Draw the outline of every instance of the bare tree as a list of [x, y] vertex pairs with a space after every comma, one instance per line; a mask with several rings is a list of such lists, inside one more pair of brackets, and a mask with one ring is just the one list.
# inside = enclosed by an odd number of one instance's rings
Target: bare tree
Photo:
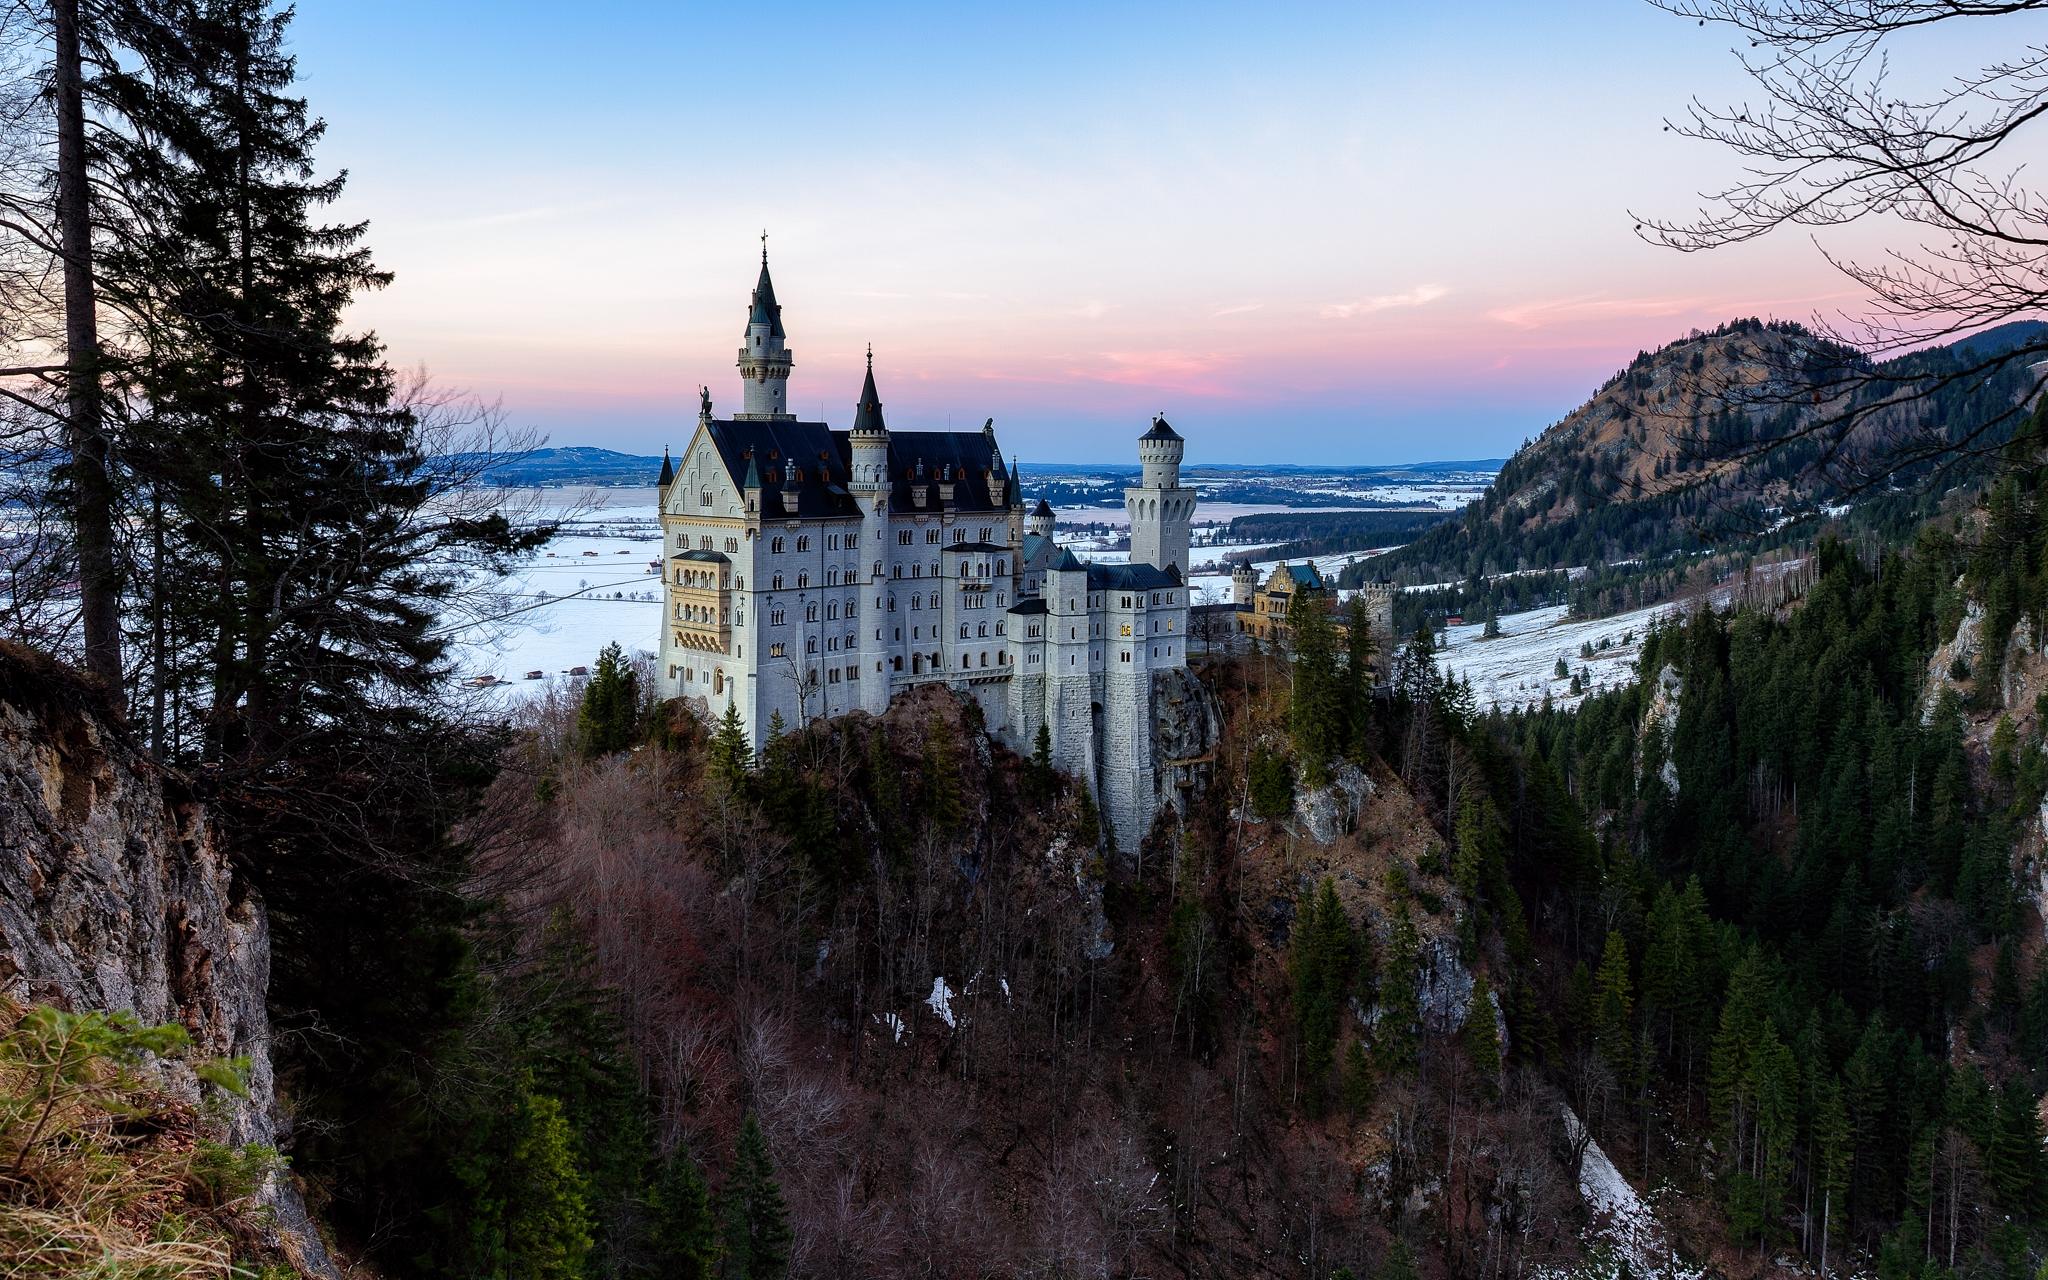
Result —
[[[1761, 238], [1790, 227], [1810, 228], [1823, 257], [1871, 300], [1861, 313], [1815, 318], [1810, 335], [1791, 335], [1777, 367], [1760, 379], [1703, 389], [1702, 398], [1750, 415], [1790, 410], [1791, 423], [1746, 444], [1710, 446], [1719, 458], [1759, 456], [1798, 443], [1813, 448], [1807, 472], [1854, 493], [1918, 469], [1942, 469], [1998, 448], [2041, 390], [2048, 335], [1964, 350], [1943, 361], [1884, 358], [2042, 312], [2048, 305], [2048, 205], [2023, 179], [2019, 157], [2034, 122], [2048, 111], [2048, 30], [2037, 19], [2047, 0], [1650, 0], [1668, 13], [1734, 29], [1747, 45], [1735, 53], [1762, 102], [1715, 106], [1696, 99], [1666, 130], [1723, 147], [1742, 160], [1742, 176], [1702, 195], [1706, 205], [1686, 219], [1638, 215], [1638, 235], [1682, 252], [1701, 252]], [[1891, 54], [1917, 38], [1966, 18], [1995, 21], [2012, 54], [1924, 88], [1901, 84]], [[1848, 257], [1819, 243], [1820, 231], [1887, 218], [1905, 224], [1919, 243], [1893, 247], [1873, 261]], [[1937, 396], [2002, 399], [1955, 423], [1930, 410]]]

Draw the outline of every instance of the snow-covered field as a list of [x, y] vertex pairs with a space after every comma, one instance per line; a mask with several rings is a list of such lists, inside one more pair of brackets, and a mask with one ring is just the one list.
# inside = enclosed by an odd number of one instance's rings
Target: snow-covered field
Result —
[[[1586, 695], [1632, 683], [1644, 633], [1655, 619], [1680, 606], [1665, 604], [1594, 620], [1567, 619], [1565, 606], [1552, 606], [1500, 617], [1501, 636], [1483, 639], [1483, 623], [1447, 628], [1445, 645], [1439, 652], [1439, 665], [1445, 673], [1469, 680], [1479, 708], [1517, 709], [1539, 707], [1547, 695], [1560, 708], [1576, 706]], [[1556, 676], [1556, 665], [1562, 659], [1572, 674], [1581, 674], [1581, 694], [1573, 695], [1569, 676]], [[1590, 644], [1592, 657], [1581, 656]]]

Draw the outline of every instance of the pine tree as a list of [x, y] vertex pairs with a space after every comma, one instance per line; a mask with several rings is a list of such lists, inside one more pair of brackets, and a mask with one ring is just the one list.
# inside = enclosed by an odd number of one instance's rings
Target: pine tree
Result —
[[585, 686], [577, 724], [577, 737], [584, 757], [593, 759], [627, 749], [639, 738], [638, 677], [625, 659], [620, 645], [613, 641], [600, 652], [593, 674]]
[[729, 789], [736, 790], [743, 784], [753, 764], [752, 750], [735, 703], [729, 698], [727, 707], [712, 737], [709, 754], [711, 772]]
[[1633, 999], [1628, 945], [1618, 930], [1607, 935], [1595, 981], [1594, 1010], [1594, 1042], [1599, 1051], [1620, 1078], [1628, 1078], [1634, 1071]]
[[1472, 994], [1463, 1033], [1464, 1046], [1473, 1068], [1481, 1079], [1487, 1096], [1494, 1096], [1497, 1091], [1501, 1064], [1501, 1052], [1495, 1009], [1491, 996], [1491, 988], [1485, 974], [1475, 974]]
[[1347, 750], [1353, 761], [1364, 763], [1370, 750], [1375, 682], [1375, 659], [1378, 649], [1378, 638], [1372, 632], [1370, 616], [1362, 594], [1353, 596], [1347, 607], [1346, 634], [1346, 701], [1349, 720]]
[[584, 1197], [584, 1184], [573, 1155], [573, 1137], [559, 1102], [547, 1095], [530, 1093], [522, 1098], [516, 1133], [509, 1155], [510, 1166], [521, 1173], [517, 1189], [508, 1201], [505, 1247], [506, 1274], [516, 1280], [579, 1280], [592, 1245], [591, 1224]]
[[1247, 784], [1253, 814], [1268, 820], [1285, 816], [1292, 811], [1294, 802], [1294, 780], [1287, 758], [1262, 741], [1254, 744], [1250, 757]]
[[1376, 1050], [1382, 1072], [1406, 1071], [1414, 1066], [1419, 1046], [1420, 1021], [1419, 984], [1420, 978], [1419, 941], [1407, 901], [1402, 897], [1393, 904], [1388, 946], [1380, 984], [1380, 1017], [1376, 1030]]
[[1305, 778], [1313, 787], [1327, 782], [1330, 764], [1341, 752], [1349, 735], [1344, 690], [1337, 667], [1335, 633], [1323, 595], [1298, 588], [1290, 599], [1288, 618], [1289, 641], [1293, 654], [1293, 683], [1290, 722], [1295, 752]]
[[[134, 379], [148, 410], [124, 443], [124, 459], [166, 506], [164, 558], [153, 574], [185, 636], [163, 676], [198, 734], [179, 753], [272, 793], [356, 767], [321, 758], [321, 748], [389, 759], [388, 738], [420, 727], [407, 705], [429, 705], [446, 671], [436, 608], [461, 588], [468, 564], [534, 544], [497, 513], [449, 493], [463, 478], [428, 458], [448, 447], [403, 397], [374, 335], [345, 331], [342, 320], [357, 297], [388, 282], [363, 245], [364, 226], [323, 224], [317, 215], [341, 195], [342, 179], [317, 177], [312, 151], [324, 128], [292, 92], [296, 66], [283, 47], [289, 11], [273, 14], [265, 0], [216, 0], [142, 24], [154, 75], [110, 87], [149, 144], [124, 156], [162, 205], [107, 257], [108, 276], [122, 281], [122, 309], [145, 316], [152, 340]], [[265, 803], [310, 806], [325, 791], [316, 783]]]
[[1297, 908], [1297, 922], [1289, 958], [1295, 1020], [1302, 1044], [1304, 1078], [1314, 1085], [1321, 1080], [1333, 1063], [1342, 1011], [1355, 973], [1354, 932], [1338, 898], [1333, 881], [1326, 877], [1312, 894], [1305, 892]]
[[723, 1280], [782, 1280], [787, 1273], [793, 1237], [784, 1202], [757, 1119], [750, 1111], [744, 1119], [736, 1144], [733, 1164], [719, 1198], [723, 1253], [720, 1274]]
[[1830, 1243], [1846, 1236], [1849, 1178], [1853, 1157], [1852, 1136], [1840, 1085], [1829, 1077], [1820, 1086], [1814, 1110], [1813, 1135], [1818, 1157], [1817, 1183], [1821, 1194], [1821, 1276], [1827, 1276], [1827, 1259]]
[[714, 1280], [718, 1258], [719, 1223], [712, 1207], [703, 1173], [688, 1151], [680, 1145], [661, 1165], [648, 1194], [647, 1240], [650, 1263], [664, 1280]]

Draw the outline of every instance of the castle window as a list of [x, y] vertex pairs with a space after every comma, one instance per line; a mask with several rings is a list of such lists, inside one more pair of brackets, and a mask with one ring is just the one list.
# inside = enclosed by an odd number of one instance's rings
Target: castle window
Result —
[[969, 628], [966, 624], [962, 624], [960, 628], [960, 637], [962, 640], [969, 638]]
[[700, 549], [709, 550], [713, 547], [713, 540], [709, 535], [700, 536]]
[[957, 545], [966, 543], [966, 531], [963, 529], [956, 529], [952, 531], [952, 542]]
[[988, 656], [987, 651], [981, 651], [979, 657], [979, 665], [985, 669], [988, 665]]
[[722, 670], [715, 670], [712, 676], [713, 690], [714, 693], [720, 693], [724, 691], [725, 680]]
[[830, 534], [827, 540], [827, 550], [837, 550], [840, 546], [840, 536], [837, 534]]
[[827, 586], [835, 586], [839, 585], [840, 579], [840, 570], [836, 566], [828, 568], [827, 575]]
[[881, 562], [874, 562], [872, 577], [879, 578], [883, 576], [883, 566]]
[[990, 527], [981, 527], [978, 532], [978, 541], [986, 542], [990, 541], [991, 531]]
[[1131, 659], [1131, 654], [1129, 650], [1124, 650], [1120, 652], [1120, 660], [1125, 663], [1129, 663]]
[[782, 554], [785, 547], [785, 539], [781, 536], [776, 536], [771, 539], [771, 554]]
[[913, 611], [921, 610], [922, 606], [922, 596], [918, 594], [913, 594], [910, 598], [910, 606]]
[[845, 548], [850, 550], [858, 548], [859, 542], [859, 534], [856, 532], [844, 534], [844, 544]]
[[734, 590], [745, 590], [745, 581], [743, 575], [736, 575], [734, 579]]
[[818, 652], [817, 645], [817, 638], [814, 636], [807, 638], [806, 645], [806, 651], [807, 655], [814, 655]]
[[999, 591], [996, 595], [996, 607], [1001, 608], [1006, 606], [1006, 593]]
[[707, 489], [701, 491], [700, 496], [700, 506], [706, 508], [713, 506], [713, 495], [711, 490]]
[[906, 529], [899, 531], [898, 536], [899, 545], [907, 546], [912, 545], [913, 539], [913, 534], [911, 530]]
[[892, 578], [899, 579], [903, 577], [903, 566], [899, 564], [892, 567]]
[[806, 622], [814, 622], [818, 621], [818, 606], [815, 602], [806, 606]]
[[785, 656], [785, 647], [783, 643], [778, 642], [770, 645], [770, 657], [773, 658]]
[[997, 576], [1005, 576], [1007, 572], [1005, 560], [999, 558], [995, 563], [995, 572]]
[[921, 571], [921, 565], [915, 564], [911, 564], [911, 577], [918, 578], [922, 576]]
[[799, 553], [808, 552], [810, 549], [810, 540], [809, 536], [799, 536], [796, 541], [796, 549]]
[[780, 572], [773, 575], [771, 582], [771, 589], [778, 591], [783, 589], [784, 583], [784, 577]]
[[739, 541], [735, 538], [726, 538], [724, 541], [724, 548], [727, 553], [737, 553], [739, 550]]
[[1006, 635], [1006, 624], [999, 620], [995, 625], [995, 634], [1000, 637]]
[[978, 635], [985, 638], [988, 634], [988, 625], [986, 622], [978, 623]]
[[896, 612], [895, 595], [891, 592], [887, 598], [887, 612]]
[[857, 597], [850, 597], [845, 604], [845, 615], [848, 619], [852, 619], [857, 616]]
[[926, 531], [925, 543], [929, 545], [937, 545], [940, 541], [940, 530], [935, 527]]
[[941, 577], [939, 562], [935, 560], [930, 563], [930, 576], [935, 577]]
[[928, 607], [935, 610], [940, 609], [940, 597], [938, 593], [934, 592], [929, 596], [928, 603]]
[[770, 617], [770, 626], [780, 626], [785, 624], [786, 618], [786, 613], [784, 609], [777, 608], [771, 610]]
[[807, 570], [803, 570], [798, 572], [797, 579], [797, 586], [799, 590], [808, 588], [809, 584], [809, 576]]
[[829, 602], [826, 615], [828, 620], [836, 620], [839, 615], [839, 606], [837, 602]]

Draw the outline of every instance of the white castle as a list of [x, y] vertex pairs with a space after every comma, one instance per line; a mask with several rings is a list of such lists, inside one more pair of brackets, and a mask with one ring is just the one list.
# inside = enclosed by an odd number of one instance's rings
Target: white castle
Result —
[[1186, 696], [1189, 538], [1197, 495], [1178, 479], [1184, 440], [1161, 418], [1138, 441], [1142, 477], [1126, 493], [1132, 544], [1130, 564], [1088, 564], [1053, 542], [1054, 512], [1042, 498], [1028, 516], [1014, 462], [1006, 466], [992, 422], [971, 432], [891, 430], [884, 422], [871, 356], [850, 431], [799, 420], [786, 410], [792, 359], [764, 252], [737, 361], [743, 381], [742, 412], [715, 418], [708, 388], [690, 444], [660, 476], [665, 602], [657, 677], [661, 697], [679, 698], [714, 720], [733, 706], [758, 752], [778, 719], [788, 729], [856, 711], [879, 715], [901, 691], [938, 682], [976, 700], [992, 733], [1027, 755], [1045, 726], [1057, 768], [1086, 780], [1124, 849], [1131, 852], [1189, 770], [1161, 749]]

